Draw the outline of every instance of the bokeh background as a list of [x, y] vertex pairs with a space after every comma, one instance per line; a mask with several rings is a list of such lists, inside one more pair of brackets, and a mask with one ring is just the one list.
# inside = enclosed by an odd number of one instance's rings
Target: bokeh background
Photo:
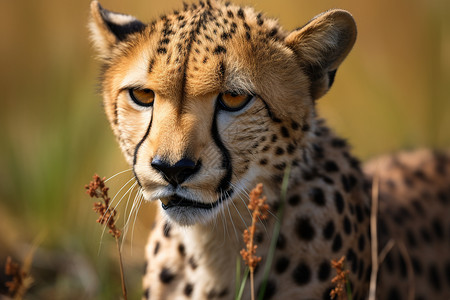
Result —
[[[41, 241], [34, 257], [32, 272], [35, 282], [26, 299], [118, 299], [121, 293], [114, 240], [95, 223], [96, 215], [91, 211], [92, 202], [84, 192], [84, 186], [96, 172], [107, 177], [127, 169], [105, 118], [97, 90], [98, 63], [88, 38], [89, 1], [49, 0], [0, 0], [0, 286], [4, 283], [3, 264], [8, 254], [21, 262], [38, 237]], [[322, 11], [336, 7], [349, 10], [357, 21], [359, 33], [355, 48], [339, 70], [333, 89], [319, 101], [319, 111], [338, 132], [353, 144], [355, 153], [364, 160], [382, 153], [417, 147], [449, 148], [450, 141], [450, 0], [384, 0], [370, 1], [348, 0], [305, 1], [291, 0], [247, 0], [238, 2], [253, 5], [270, 16], [278, 18], [285, 29], [294, 29]], [[127, 281], [131, 299], [139, 298], [143, 260], [143, 248], [151, 219], [152, 205], [144, 205], [136, 220], [133, 239], [127, 238], [123, 247]], [[112, 10], [132, 14], [144, 21], [150, 21], [159, 15], [183, 7], [180, 0], [155, 1], [151, 0], [102, 0], [103, 6]], [[117, 191], [133, 176], [128, 171], [109, 181], [112, 191]], [[122, 211], [120, 223], [127, 217]]]

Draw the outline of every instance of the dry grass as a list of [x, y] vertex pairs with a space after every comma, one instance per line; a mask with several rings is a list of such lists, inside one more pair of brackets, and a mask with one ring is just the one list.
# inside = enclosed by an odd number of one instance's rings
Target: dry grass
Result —
[[92, 180], [88, 185], [84, 186], [91, 198], [99, 198], [103, 200], [101, 201], [95, 202], [92, 209], [100, 215], [96, 222], [109, 228], [109, 233], [115, 238], [116, 244], [118, 250], [120, 270], [122, 290], [124, 299], [127, 300], [127, 293], [123, 268], [122, 254], [121, 253], [119, 239], [120, 241], [121, 231], [115, 226], [117, 211], [111, 207], [110, 199], [108, 193], [109, 188], [104, 184], [106, 178], [101, 179], [98, 175], [94, 175]]
[[31, 260], [28, 264], [27, 259], [21, 268], [20, 263], [13, 262], [12, 258], [8, 256], [6, 261], [5, 270], [5, 275], [12, 277], [10, 281], [6, 282], [5, 285], [8, 289], [8, 294], [15, 300], [19, 300], [23, 298], [28, 290], [32, 285], [34, 281], [30, 274]]
[[240, 253], [247, 266], [249, 267], [250, 273], [251, 295], [251, 299], [254, 300], [255, 299], [254, 286], [254, 271], [256, 267], [261, 260], [261, 257], [257, 257], [256, 254], [257, 245], [254, 242], [254, 235], [256, 231], [256, 225], [259, 220], [263, 220], [267, 218], [268, 214], [269, 206], [265, 203], [266, 197], [261, 197], [262, 193], [263, 185], [260, 183], [251, 191], [249, 196], [250, 200], [248, 207], [252, 212], [252, 223], [250, 227], [244, 231], [243, 235], [246, 248], [241, 250]]
[[345, 300], [349, 299], [346, 291], [346, 287], [348, 283], [348, 279], [347, 281], [349, 271], [345, 269], [344, 260], [345, 262], [345, 256], [343, 256], [338, 260], [331, 260], [332, 267], [336, 270], [337, 274], [332, 280], [332, 282], [335, 286], [330, 293], [331, 300], [332, 299], [341, 300]]

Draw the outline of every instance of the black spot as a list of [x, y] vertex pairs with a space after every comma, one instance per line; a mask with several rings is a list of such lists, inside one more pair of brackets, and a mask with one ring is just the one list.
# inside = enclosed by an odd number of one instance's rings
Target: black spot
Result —
[[266, 165], [268, 163], [267, 159], [261, 159], [259, 163], [262, 165]]
[[231, 35], [228, 33], [224, 32], [223, 34], [222, 32], [221, 39], [225, 41], [229, 38], [231, 38]]
[[425, 216], [425, 211], [421, 203], [417, 200], [412, 200], [412, 202], [411, 202], [413, 206], [417, 213], [421, 216]]
[[342, 195], [338, 190], [337, 192], [336, 190], [334, 200], [335, 198], [335, 203], [337, 211], [341, 214], [343, 212], [344, 206], [344, 200]]
[[325, 300], [329, 300], [333, 299], [331, 297], [331, 292], [334, 288], [335, 287], [330, 287], [326, 289], [323, 294], [322, 299]]
[[324, 151], [323, 147], [317, 144], [313, 144], [313, 148], [315, 152], [316, 157], [319, 158], [323, 158], [324, 156]]
[[431, 236], [427, 229], [424, 227], [420, 229], [420, 230], [422, 237], [426, 243], [431, 243]]
[[216, 297], [216, 292], [214, 290], [210, 290], [212, 291], [209, 291], [207, 295], [207, 299], [214, 299], [212, 298]]
[[155, 256], [158, 252], [160, 248], [160, 243], [158, 242], [156, 242], [154, 250], [154, 254]]
[[218, 46], [214, 49], [213, 54], [217, 54], [216, 55], [223, 53], [226, 53], [226, 49], [222, 46], [218, 45], [220, 46]]
[[412, 231], [408, 229], [406, 232], [406, 234], [409, 246], [413, 247], [417, 246], [417, 242], [415, 237]]
[[244, 10], [243, 12], [242, 8], [241, 7], [238, 11], [237, 16], [238, 14], [238, 17], [244, 20], [245, 20]]
[[232, 11], [228, 10], [227, 13], [228, 17], [230, 18], [234, 18], [234, 15]]
[[390, 250], [386, 255], [385, 258], [385, 266], [386, 266], [388, 271], [392, 274], [394, 271], [395, 267], [395, 263], [393, 259], [393, 256]]
[[320, 206], [324, 206], [326, 201], [324, 193], [322, 189], [318, 188], [314, 188], [311, 190], [311, 194], [313, 202]]
[[281, 250], [285, 248], [286, 246], [286, 239], [285, 237], [281, 232], [278, 237], [276, 247]]
[[249, 32], [247, 30], [245, 34], [246, 34], [246, 39], [249, 40], [251, 39], [251, 36]]
[[175, 274], [171, 273], [172, 272], [168, 269], [164, 267], [161, 272], [160, 271], [159, 277], [162, 283], [167, 284], [168, 284], [175, 278]]
[[362, 280], [363, 275], [364, 271], [364, 261], [361, 259], [360, 258], [359, 264], [358, 279]]
[[283, 171], [284, 171], [286, 167], [286, 163], [282, 162], [284, 163], [277, 164], [273, 166], [278, 170]]
[[184, 295], [186, 295], [187, 297], [191, 297], [190, 296], [192, 293], [193, 289], [193, 285], [189, 283], [187, 283], [184, 289]]
[[194, 271], [198, 266], [194, 258], [192, 257], [190, 257], [188, 261], [189, 264]]
[[291, 124], [291, 128], [294, 130], [298, 130], [299, 129], [299, 125], [296, 121], [292, 121]]
[[221, 298], [227, 295], [228, 294], [228, 290], [229, 289], [225, 288], [223, 290], [219, 292], [218, 297]]
[[290, 196], [288, 200], [288, 202], [291, 206], [295, 206], [299, 204], [301, 200], [301, 197], [297, 194], [293, 194], [295, 195]]
[[318, 275], [318, 279], [321, 281], [328, 281], [331, 272], [331, 268], [330, 263], [328, 260], [324, 260], [319, 266]]
[[178, 246], [178, 250], [181, 256], [185, 256], [186, 252], [185, 251], [185, 246], [183, 244], [179, 244]]
[[271, 140], [274, 144], [278, 139], [278, 138], [276, 134], [273, 134], [271, 138]]
[[260, 27], [264, 22], [264, 19], [263, 21], [262, 16], [260, 12], [257, 16], [257, 23]]
[[342, 148], [347, 146], [347, 144], [346, 140], [339, 138], [333, 138], [331, 141], [331, 143], [332, 147], [337, 148]]
[[164, 38], [159, 42], [161, 46], [162, 45], [166, 45], [170, 43], [170, 39], [168, 38]]
[[400, 251], [398, 254], [398, 265], [400, 268], [400, 273], [404, 279], [405, 278], [406, 278], [408, 274], [408, 269], [406, 265], [405, 258], [404, 260], [403, 255], [400, 254]]
[[355, 208], [356, 209], [356, 213], [357, 221], [361, 223], [363, 221], [364, 217], [362, 209], [360, 205], [356, 205]]
[[447, 262], [445, 265], [445, 274], [448, 285], [450, 285], [450, 262]]
[[333, 161], [326, 161], [324, 165], [324, 167], [325, 171], [330, 172], [335, 172], [339, 171], [339, 168], [337, 164]]
[[429, 281], [430, 283], [436, 291], [440, 291], [442, 287], [442, 286], [437, 266], [433, 264], [433, 265], [430, 266], [429, 271]]
[[283, 137], [287, 138], [289, 137], [289, 133], [288, 129], [284, 126], [282, 126], [280, 130]]
[[150, 74], [152, 72], [155, 61], [156, 60], [152, 59], [149, 64], [148, 71]]
[[167, 53], [167, 49], [163, 47], [159, 47], [157, 50], [157, 53], [162, 54], [166, 54]]
[[313, 226], [312, 226], [309, 218], [305, 217], [301, 217], [296, 219], [296, 226], [295, 228], [297, 235], [301, 240], [310, 241], [314, 238], [315, 234], [315, 230]]
[[411, 257], [411, 260], [412, 266], [414, 270], [414, 274], [417, 276], [417, 275], [421, 275], [423, 272], [423, 271], [422, 267], [419, 261], [416, 257]]
[[293, 154], [296, 148], [295, 145], [291, 144], [289, 144], [286, 149], [289, 154]]
[[170, 224], [166, 222], [163, 227], [163, 235], [168, 238], [170, 237], [171, 226]]
[[351, 234], [352, 229], [351, 227], [351, 223], [348, 217], [349, 216], [345, 216], [343, 220], [343, 223], [344, 231], [347, 235]]
[[284, 149], [283, 149], [279, 147], [277, 147], [275, 153], [276, 155], [280, 155], [284, 154]]
[[275, 28], [274, 27], [271, 31], [270, 29], [269, 35], [270, 37], [274, 37], [278, 32], [279, 31]]
[[351, 265], [351, 269], [353, 273], [356, 273], [358, 268], [358, 262], [357, 257], [352, 248], [348, 249], [346, 256], [347, 261], [349, 261]]
[[442, 225], [438, 219], [434, 219], [432, 222], [432, 226], [433, 230], [435, 233], [438, 239], [443, 239], [444, 235], [443, 229]]
[[324, 182], [330, 185], [333, 185], [334, 183], [333, 179], [330, 178], [330, 177], [320, 174], [321, 178], [325, 181]]
[[225, 67], [223, 62], [222, 61], [219, 65], [219, 68], [218, 69], [220, 77], [223, 78], [225, 75]]
[[445, 191], [441, 191], [439, 192], [438, 192], [437, 196], [440, 202], [445, 205], [446, 204], [449, 202], [449, 198]]
[[342, 247], [342, 239], [340, 234], [338, 232], [335, 237], [332, 244], [332, 251], [334, 252], [338, 252]]
[[255, 234], [255, 238], [256, 244], [261, 244], [263, 242], [264, 238], [264, 234], [262, 232], [258, 232]]
[[290, 262], [289, 258], [285, 256], [282, 256], [278, 258], [275, 264], [275, 271], [279, 274], [285, 272], [288, 267]]
[[149, 299], [150, 295], [150, 289], [149, 287], [145, 289], [143, 294], [143, 298], [145, 299]]
[[402, 299], [402, 295], [401, 294], [398, 290], [397, 287], [391, 287], [389, 290], [388, 296], [388, 300], [400, 300]]
[[351, 188], [349, 180], [347, 176], [346, 175], [342, 175], [341, 178], [341, 182], [344, 189], [348, 194], [351, 190]]
[[310, 129], [310, 125], [308, 124], [304, 124], [302, 127], [302, 131], [305, 132], [309, 131]]
[[311, 277], [311, 271], [309, 267], [306, 263], [299, 263], [293, 271], [292, 274], [292, 276], [296, 284], [297, 283], [299, 285], [304, 285], [308, 283], [310, 281]]
[[359, 251], [363, 251], [365, 247], [365, 238], [363, 234], [361, 234], [358, 240], [358, 247]]
[[324, 238], [328, 240], [332, 238], [335, 231], [335, 228], [334, 223], [331, 219], [325, 226], [323, 230], [323, 234]]
[[[268, 279], [264, 290], [264, 294], [262, 299], [266, 300], [270, 299], [275, 295], [276, 291], [276, 283], [272, 279]], [[261, 292], [262, 293], [263, 286], [261, 284], [258, 288], [258, 290], [257, 294], [258, 296]]]

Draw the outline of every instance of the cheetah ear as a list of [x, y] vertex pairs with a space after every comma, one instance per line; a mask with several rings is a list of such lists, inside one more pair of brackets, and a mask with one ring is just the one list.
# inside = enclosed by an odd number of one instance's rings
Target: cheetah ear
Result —
[[108, 56], [111, 50], [115, 44], [126, 39], [131, 34], [142, 31], [145, 27], [145, 24], [144, 24], [132, 16], [108, 11], [101, 6], [98, 1], [92, 1], [90, 6], [91, 14], [90, 28], [91, 32], [91, 36], [94, 44], [102, 56]]
[[304, 26], [294, 31], [287, 36], [285, 41], [288, 46], [294, 51], [301, 66], [311, 80], [310, 92], [314, 100], [318, 99], [326, 93], [333, 83], [336, 72], [338, 67], [350, 51], [355, 43], [357, 30], [355, 22], [351, 14], [344, 10], [335, 9], [323, 13], [317, 16]]

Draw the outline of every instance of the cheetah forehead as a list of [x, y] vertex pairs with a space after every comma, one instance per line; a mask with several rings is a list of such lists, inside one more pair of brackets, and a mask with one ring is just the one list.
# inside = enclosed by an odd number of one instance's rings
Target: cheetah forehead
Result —
[[[126, 76], [121, 83], [121, 89], [130, 86], [145, 86], [153, 78], [154, 89], [161, 94], [167, 94], [172, 97], [174, 93], [182, 89], [186, 93], [196, 96], [227, 90], [249, 93], [255, 92], [255, 73], [259, 72], [261, 59], [256, 52], [260, 55], [289, 54], [290, 50], [282, 44], [286, 34], [275, 19], [266, 18], [262, 13], [257, 12], [252, 8], [209, 1], [205, 3], [186, 5], [182, 11], [175, 11], [171, 14], [163, 16], [149, 24], [146, 29], [129, 40], [123, 42], [126, 52], [122, 49], [118, 50], [119, 57], [128, 60]], [[135, 51], [135, 55], [128, 55], [130, 51]]]

